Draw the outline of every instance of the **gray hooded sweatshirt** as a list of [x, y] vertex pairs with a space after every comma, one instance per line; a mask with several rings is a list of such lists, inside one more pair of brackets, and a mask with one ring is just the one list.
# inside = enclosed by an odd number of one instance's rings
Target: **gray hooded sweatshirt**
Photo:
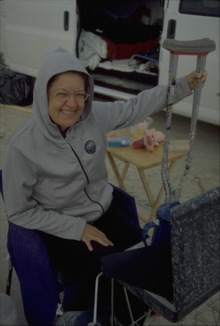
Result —
[[[5, 205], [8, 218], [11, 222], [30, 229], [36, 229], [62, 238], [80, 240], [86, 223], [99, 219], [109, 208], [112, 198], [112, 186], [108, 184], [108, 179], [105, 165], [106, 145], [106, 133], [118, 128], [127, 127], [142, 121], [152, 114], [165, 108], [167, 97], [167, 86], [159, 86], [142, 92], [137, 96], [127, 101], [103, 102], [93, 101], [93, 80], [78, 59], [70, 53], [62, 49], [57, 49], [47, 55], [42, 65], [35, 83], [33, 106], [33, 115], [16, 129], [11, 138], [6, 150], [3, 171], [3, 184]], [[67, 71], [75, 71], [86, 74], [88, 82], [86, 91], [90, 95], [85, 104], [85, 108], [79, 121], [68, 129], [65, 139], [56, 124], [52, 122], [48, 114], [47, 85], [52, 76]], [[177, 81], [175, 96], [175, 103], [192, 93], [184, 76]]]

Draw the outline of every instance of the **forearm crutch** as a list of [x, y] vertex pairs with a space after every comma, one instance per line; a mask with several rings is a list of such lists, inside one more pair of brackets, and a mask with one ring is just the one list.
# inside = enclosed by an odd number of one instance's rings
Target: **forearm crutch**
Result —
[[165, 193], [165, 203], [179, 200], [181, 191], [185, 178], [189, 171], [192, 159], [192, 149], [194, 142], [197, 120], [202, 89], [202, 83], [200, 79], [197, 89], [196, 87], [193, 97], [192, 113], [189, 137], [189, 150], [186, 159], [185, 169], [175, 190], [171, 183], [170, 177], [168, 173], [168, 160], [169, 138], [171, 127], [173, 103], [176, 81], [176, 75], [179, 55], [196, 55], [197, 59], [196, 72], [201, 73], [205, 71], [206, 58], [209, 53], [215, 50], [215, 42], [207, 38], [198, 40], [190, 41], [180, 41], [169, 39], [164, 40], [163, 44], [163, 48], [170, 51], [169, 76], [168, 85], [167, 107], [166, 114], [166, 126], [165, 139], [163, 148], [162, 167], [161, 172]]

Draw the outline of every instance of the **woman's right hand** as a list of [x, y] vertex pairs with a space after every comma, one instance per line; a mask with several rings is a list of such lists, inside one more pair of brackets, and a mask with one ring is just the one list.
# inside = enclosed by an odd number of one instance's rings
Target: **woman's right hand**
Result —
[[83, 232], [81, 240], [87, 245], [89, 251], [93, 251], [93, 248], [91, 244], [91, 241], [95, 241], [99, 243], [104, 246], [113, 246], [114, 244], [108, 239], [104, 233], [95, 227], [87, 223]]

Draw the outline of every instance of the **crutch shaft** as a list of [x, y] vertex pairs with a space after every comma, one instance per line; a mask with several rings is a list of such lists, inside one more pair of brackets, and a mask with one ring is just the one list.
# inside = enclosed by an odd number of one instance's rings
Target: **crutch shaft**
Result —
[[170, 63], [169, 72], [167, 108], [165, 141], [163, 149], [163, 153], [161, 173], [163, 183], [165, 191], [165, 203], [169, 202], [179, 200], [181, 188], [183, 184], [185, 177], [188, 173], [192, 159], [192, 147], [194, 143], [195, 133], [198, 114], [201, 94], [202, 88], [202, 83], [200, 79], [198, 86], [195, 90], [193, 98], [193, 106], [191, 122], [190, 127], [190, 134], [189, 151], [187, 155], [185, 168], [184, 172], [176, 189], [177, 190], [173, 189], [167, 170], [168, 166], [168, 158], [169, 136], [171, 127], [173, 100], [175, 88], [175, 82], [178, 60], [178, 55], [197, 55], [197, 61], [196, 72], [201, 73], [205, 71], [206, 58], [208, 53], [215, 50], [215, 42], [207, 38], [193, 41], [180, 41], [171, 39], [167, 39], [163, 41], [163, 46], [166, 50], [170, 51]]

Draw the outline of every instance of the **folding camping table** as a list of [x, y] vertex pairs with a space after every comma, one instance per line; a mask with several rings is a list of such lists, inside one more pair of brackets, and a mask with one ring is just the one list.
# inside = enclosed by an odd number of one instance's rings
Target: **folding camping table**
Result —
[[[161, 143], [159, 147], [153, 149], [153, 152], [147, 152], [146, 149], [137, 149], [129, 147], [107, 147], [107, 154], [109, 161], [118, 183], [119, 188], [127, 191], [124, 183], [130, 164], [134, 165], [137, 169], [148, 200], [151, 207], [150, 219], [153, 219], [155, 216], [157, 208], [161, 202], [164, 191], [163, 185], [161, 186], [157, 195], [156, 198], [154, 198], [148, 179], [144, 171], [152, 168], [161, 165], [162, 159], [162, 150], [163, 144]], [[170, 152], [168, 157], [169, 167], [169, 174], [171, 174], [175, 165], [177, 161], [187, 155], [187, 152]], [[122, 171], [120, 174], [115, 158], [125, 163]], [[142, 216], [139, 217], [146, 221], [146, 218]]]

